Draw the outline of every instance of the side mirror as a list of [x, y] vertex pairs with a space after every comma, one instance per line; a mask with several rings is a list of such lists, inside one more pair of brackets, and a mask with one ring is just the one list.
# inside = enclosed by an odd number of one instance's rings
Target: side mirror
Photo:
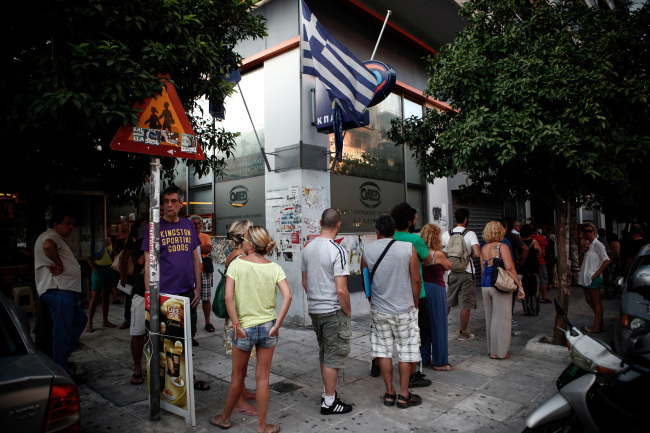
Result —
[[616, 279], [616, 286], [621, 287], [623, 286], [625, 280], [624, 277], [621, 276]]

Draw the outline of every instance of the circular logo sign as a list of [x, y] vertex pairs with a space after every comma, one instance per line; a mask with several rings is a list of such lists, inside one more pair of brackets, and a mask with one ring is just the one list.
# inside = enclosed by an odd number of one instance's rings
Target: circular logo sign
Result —
[[360, 200], [363, 205], [368, 208], [374, 208], [378, 207], [381, 203], [381, 191], [378, 185], [372, 182], [364, 182], [360, 187]]
[[248, 201], [248, 190], [245, 186], [241, 185], [237, 185], [230, 190], [229, 196], [230, 204], [234, 207], [243, 207]]
[[375, 75], [377, 82], [377, 88], [375, 91], [374, 96], [369, 105], [371, 107], [376, 105], [388, 97], [388, 96], [392, 91], [396, 83], [396, 72], [389, 66], [384, 63], [373, 60], [361, 62], [367, 69]]

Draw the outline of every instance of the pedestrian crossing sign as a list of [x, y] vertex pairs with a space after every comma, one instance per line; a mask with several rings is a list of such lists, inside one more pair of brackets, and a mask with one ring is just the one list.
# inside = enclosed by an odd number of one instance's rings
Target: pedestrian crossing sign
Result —
[[159, 77], [166, 82], [166, 86], [159, 95], [134, 104], [134, 107], [142, 110], [138, 117], [138, 124], [134, 125], [130, 123], [121, 127], [109, 146], [114, 150], [154, 155], [203, 160], [205, 157], [192, 128], [173, 85], [169, 80], [169, 75]]

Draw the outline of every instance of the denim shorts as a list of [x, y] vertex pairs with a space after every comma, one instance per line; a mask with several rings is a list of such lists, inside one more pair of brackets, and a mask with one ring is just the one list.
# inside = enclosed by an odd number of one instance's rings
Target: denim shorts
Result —
[[245, 352], [249, 352], [256, 346], [264, 348], [272, 348], [276, 346], [278, 339], [277, 334], [274, 338], [269, 336], [270, 329], [275, 325], [276, 320], [271, 321], [244, 329], [247, 338], [242, 338], [238, 337], [235, 341], [234, 334], [234, 329], [230, 334], [233, 346]]

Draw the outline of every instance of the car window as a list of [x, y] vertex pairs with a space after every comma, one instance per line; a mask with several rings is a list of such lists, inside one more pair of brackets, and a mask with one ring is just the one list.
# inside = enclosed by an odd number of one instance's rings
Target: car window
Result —
[[4, 341], [0, 346], [0, 357], [4, 357], [27, 354], [27, 349], [17, 329], [18, 325], [14, 323], [4, 305], [0, 305], [0, 341]]

